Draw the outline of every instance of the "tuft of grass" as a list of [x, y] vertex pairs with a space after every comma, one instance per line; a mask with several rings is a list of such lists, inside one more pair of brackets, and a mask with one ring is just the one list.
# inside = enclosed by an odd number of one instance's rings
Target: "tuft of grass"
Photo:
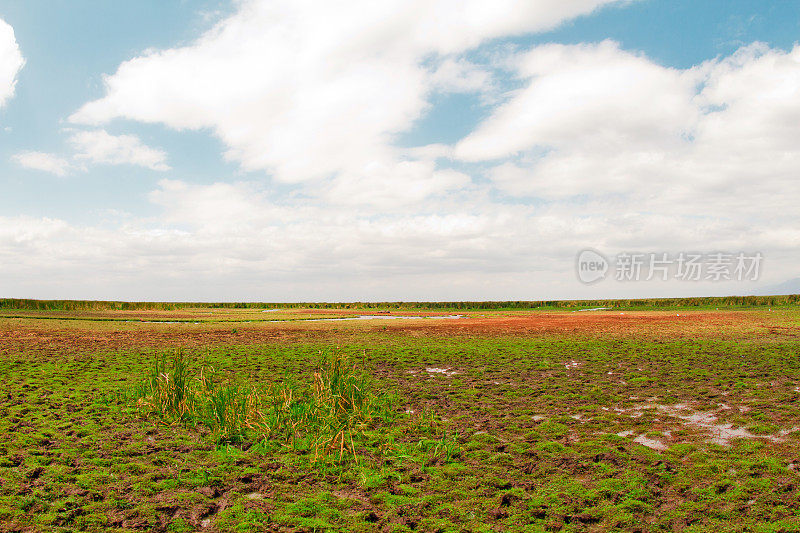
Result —
[[193, 401], [194, 401], [193, 392], [190, 386], [188, 363], [182, 351], [177, 350], [170, 361], [164, 354], [157, 356], [147, 377], [136, 387], [134, 394], [137, 399], [137, 404], [140, 408], [150, 412], [156, 412], [163, 418], [185, 421], [194, 408]]
[[192, 374], [189, 363], [182, 351], [178, 350], [169, 358], [165, 355], [157, 356], [145, 379], [135, 387], [132, 394], [141, 413], [156, 416], [166, 424], [183, 423], [205, 426], [210, 429], [219, 444], [234, 444], [264, 439], [279, 442], [297, 451], [312, 453], [314, 463], [335, 455], [340, 462], [351, 456], [358, 463], [357, 444], [363, 437], [363, 432], [373, 424], [386, 421], [382, 398], [372, 393], [366, 374], [344, 354], [328, 354], [321, 357], [309, 387], [285, 381], [274, 384], [266, 391], [253, 385], [216, 382], [214, 368], [202, 366], [196, 375]]

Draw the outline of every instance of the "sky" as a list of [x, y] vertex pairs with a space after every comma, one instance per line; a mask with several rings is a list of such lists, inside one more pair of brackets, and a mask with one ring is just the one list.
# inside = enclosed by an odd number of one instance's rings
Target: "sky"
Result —
[[[601, 0], [349, 0], [341, 3], [294, 0], [140, 0], [132, 3], [77, 0], [0, 0], [0, 298], [216, 301], [370, 301], [579, 299], [758, 294], [800, 275], [800, 0], [765, 1]], [[579, 256], [588, 249], [605, 264], [602, 277], [588, 282]], [[686, 276], [684, 260], [694, 255], [702, 268], [697, 276]]]

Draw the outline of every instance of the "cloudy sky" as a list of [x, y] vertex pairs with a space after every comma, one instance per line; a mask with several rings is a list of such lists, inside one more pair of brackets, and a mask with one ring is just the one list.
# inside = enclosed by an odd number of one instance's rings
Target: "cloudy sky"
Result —
[[[754, 293], [800, 275], [800, 4], [799, 0], [629, 0], [350, 0], [344, 3], [301, 0], [139, 0], [135, 2], [0, 0], [0, 297], [159, 300], [248, 300], [252, 301], [545, 299]], [[763, 254], [758, 280], [686, 279], [615, 280], [615, 261], [624, 253], [677, 257], [682, 253]], [[612, 262], [607, 278], [586, 286], [576, 276], [576, 255], [590, 247]]]

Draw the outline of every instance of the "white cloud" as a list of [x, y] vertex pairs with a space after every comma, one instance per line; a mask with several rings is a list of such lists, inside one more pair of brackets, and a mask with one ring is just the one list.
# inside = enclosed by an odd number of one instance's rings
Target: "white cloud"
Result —
[[13, 28], [8, 24], [4, 20], [0, 19], [0, 108], [14, 95], [17, 75], [24, 65], [25, 61], [17, 44]]
[[632, 212], [668, 212], [691, 216], [773, 216], [779, 213], [789, 217], [792, 204], [800, 201], [796, 170], [800, 167], [800, 147], [792, 140], [800, 137], [800, 46], [787, 53], [758, 44], [743, 48], [731, 57], [713, 60], [685, 71], [663, 67], [643, 56], [621, 50], [616, 43], [606, 42], [595, 45], [546, 45], [529, 51], [518, 58], [519, 75], [529, 80], [526, 86], [519, 90], [455, 148], [456, 156], [469, 161], [497, 161], [488, 174], [498, 188], [513, 196], [529, 196], [564, 201], [572, 197], [600, 198], [616, 194], [622, 208]]
[[108, 164], [113, 165], [128, 164], [141, 166], [159, 171], [165, 171], [171, 169], [166, 163], [167, 155], [163, 150], [152, 148], [143, 144], [136, 135], [111, 135], [102, 129], [87, 131], [76, 131], [71, 134], [69, 141], [76, 151], [74, 158], [94, 164]]
[[286, 215], [285, 211], [276, 213], [276, 207], [271, 205], [264, 192], [245, 183], [236, 184], [216, 183], [209, 186], [196, 186], [183, 181], [166, 179], [159, 181], [158, 188], [150, 192], [149, 200], [165, 209], [163, 221], [167, 223], [192, 228], [202, 227], [211, 232], [229, 232], [237, 228], [257, 226], [263, 224], [275, 223], [276, 219]]
[[[73, 297], [284, 300], [551, 298], [746, 292], [749, 287], [706, 284], [588, 288], [578, 285], [572, 270], [575, 252], [589, 245], [611, 254], [621, 251], [762, 251], [771, 281], [797, 277], [800, 220], [797, 170], [800, 166], [800, 46], [788, 52], [757, 44], [689, 69], [669, 68], [613, 42], [571, 45], [551, 44], [520, 52], [505, 47], [489, 66], [470, 63], [465, 52], [494, 38], [546, 28], [598, 6], [603, 2], [353, 2], [345, 6], [306, 2], [263, 2], [241, 1], [240, 11], [187, 47], [150, 52], [124, 63], [106, 79], [106, 96], [82, 106], [70, 120], [97, 126], [119, 118], [163, 124], [176, 129], [211, 129], [228, 147], [227, 155], [247, 169], [266, 170], [291, 188], [268, 180], [204, 185], [165, 178], [147, 197], [161, 212], [148, 218], [126, 217], [118, 225], [78, 226], [54, 219], [0, 218], [0, 263], [17, 265], [0, 276], [0, 292], [30, 286], [34, 270], [56, 291], [61, 287], [83, 287]], [[496, 69], [511, 69], [519, 87], [491, 105], [489, 117], [457, 144], [399, 148], [393, 144], [396, 134], [407, 130], [428, 110], [433, 92], [496, 92]], [[166, 167], [164, 155], [131, 136], [114, 137], [100, 129], [73, 135], [79, 161], [137, 164], [158, 170]], [[87, 268], [98, 274], [85, 281]]]
[[491, 116], [457, 146], [456, 157], [474, 161], [505, 158], [534, 147], [557, 149], [580, 145], [608, 151], [630, 146], [660, 148], [681, 143], [684, 135], [691, 132], [696, 120], [697, 111], [691, 100], [695, 93], [696, 81], [692, 73], [662, 67], [642, 56], [621, 50], [615, 42], [606, 41], [595, 45], [567, 45], [553, 44], [537, 47], [521, 56], [517, 66], [518, 76], [530, 80], [528, 86], [514, 94], [508, 102], [496, 109]]
[[[773, 280], [790, 278], [792, 262], [776, 258], [790, 256], [798, 237], [797, 214], [777, 224], [739, 228], [727, 221], [702, 217], [689, 225], [683, 216], [666, 213], [624, 213], [605, 203], [586, 204], [583, 216], [576, 216], [574, 206], [554, 205], [540, 207], [486, 203], [481, 190], [423, 209], [381, 214], [311, 202], [278, 201], [263, 185], [249, 183], [198, 185], [163, 179], [149, 197], [163, 212], [153, 219], [122, 219], [118, 225], [81, 226], [50, 218], [0, 217], [0, 259], [4, 265], [0, 290], [9, 295], [144, 299], [152, 298], [252, 300], [455, 299], [587, 297], [586, 289], [577, 283], [572, 270], [575, 252], [592, 243], [605, 251], [648, 248], [655, 242], [667, 249], [706, 249], [709, 241], [726, 250], [750, 250], [753, 243], [761, 244]], [[604, 296], [637, 295], [713, 294], [745, 290], [753, 286], [675, 283], [656, 287], [633, 284], [624, 287], [611, 283]], [[88, 268], [93, 273], [90, 283], [84, 276]]]
[[141, 166], [158, 171], [166, 171], [171, 169], [166, 163], [166, 154], [163, 150], [147, 147], [136, 135], [112, 135], [102, 130], [81, 131], [67, 130], [72, 132], [68, 139], [75, 152], [69, 159], [50, 153], [35, 151], [23, 151], [12, 156], [12, 160], [25, 168], [47, 172], [63, 177], [73, 170], [87, 170], [87, 164], [104, 164], [113, 165], [128, 164]]
[[475, 89], [484, 79], [474, 71], [465, 77], [449, 73], [447, 61], [439, 75], [430, 76], [424, 61], [448, 57], [497, 37], [552, 28], [563, 21], [591, 11], [611, 0], [588, 0], [524, 2], [501, 0], [489, 4], [482, 0], [459, 1], [401, 0], [334, 2], [249, 0], [241, 2], [238, 12], [188, 46], [147, 53], [123, 63], [114, 74], [105, 78], [106, 96], [83, 106], [69, 119], [75, 123], [99, 125], [116, 118], [162, 123], [177, 129], [211, 128], [228, 147], [227, 156], [249, 170], [262, 169], [273, 173], [278, 180], [295, 183], [344, 173], [351, 175], [374, 164], [385, 165], [402, 164], [390, 144], [394, 134], [406, 130], [427, 108], [426, 96], [436, 85]]
[[353, 204], [370, 205], [385, 210], [405, 210], [411, 205], [419, 206], [421, 202], [430, 197], [461, 190], [471, 182], [470, 177], [462, 173], [451, 170], [436, 170], [434, 161], [427, 160], [410, 160], [387, 164], [375, 161], [353, 173], [344, 174], [321, 191], [326, 199], [338, 204]]
[[430, 81], [433, 87], [444, 92], [456, 93], [485, 92], [491, 88], [493, 84], [492, 74], [484, 67], [475, 64], [463, 58], [453, 57], [447, 57], [439, 63], [431, 74]]
[[66, 176], [71, 167], [70, 162], [53, 154], [34, 151], [23, 151], [12, 156], [12, 160], [25, 168], [47, 172], [61, 177]]

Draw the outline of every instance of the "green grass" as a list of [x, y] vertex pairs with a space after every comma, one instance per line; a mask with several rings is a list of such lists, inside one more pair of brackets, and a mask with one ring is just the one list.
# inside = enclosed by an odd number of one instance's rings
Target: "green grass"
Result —
[[372, 391], [367, 376], [345, 355], [340, 353], [320, 355], [316, 368], [310, 372], [311, 383], [299, 384], [291, 380], [282, 380], [266, 386], [252, 383], [218, 382], [214, 368], [204, 364], [193, 370], [187, 357], [181, 349], [169, 356], [159, 353], [144, 379], [129, 392], [119, 394], [135, 402], [140, 413], [157, 417], [164, 424], [202, 425], [210, 430], [217, 444], [257, 444], [263, 441], [272, 441], [295, 450], [313, 451], [313, 462], [324, 461], [332, 453], [341, 462], [347, 460], [359, 461], [355, 444], [367, 439], [367, 430], [386, 432], [382, 425], [396, 417], [388, 407], [388, 400]]
[[[46, 343], [0, 341], [0, 373], [5, 387], [0, 398], [0, 531], [198, 531], [206, 519], [218, 531], [635, 531], [799, 531], [800, 434], [793, 432], [777, 443], [762, 439], [732, 441], [728, 447], [711, 443], [709, 433], [641, 405], [649, 403], [690, 405], [694, 411], [714, 412], [724, 422], [765, 434], [800, 425], [800, 338], [762, 330], [706, 335], [623, 337], [601, 333], [513, 336], [417, 335], [370, 330], [317, 332], [269, 342], [186, 345], [183, 349], [133, 347], [110, 351], [97, 342], [53, 349], [60, 333], [51, 329]], [[662, 439], [670, 448], [662, 453], [634, 443], [638, 435]], [[449, 367], [459, 373], [451, 376], [426, 372], [425, 367]], [[782, 323], [796, 328], [800, 312], [792, 309]], [[564, 361], [580, 362], [579, 367], [565, 368]]]
[[800, 295], [794, 295], [663, 298], [592, 300], [489, 301], [435, 302], [302, 302], [298, 303], [236, 302], [217, 303], [185, 302], [141, 302], [62, 300], [43, 300], [0, 298], [0, 309], [79, 311], [120, 310], [174, 310], [203, 308], [208, 309], [294, 309], [301, 308], [324, 309], [406, 309], [447, 310], [503, 310], [526, 309], [569, 309], [589, 307], [607, 307], [627, 309], [669, 309], [692, 308], [785, 306], [800, 303]]

